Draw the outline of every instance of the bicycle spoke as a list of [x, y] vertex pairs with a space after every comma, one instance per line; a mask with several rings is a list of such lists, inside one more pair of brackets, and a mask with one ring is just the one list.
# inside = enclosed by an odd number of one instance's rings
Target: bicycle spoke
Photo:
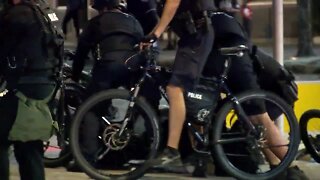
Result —
[[[264, 93], [250, 94], [252, 92], [241, 94], [238, 98], [240, 104], [245, 112], [245, 116], [251, 121], [243, 121], [240, 115], [234, 115], [240, 112], [234, 110], [235, 103], [225, 104], [219, 112], [215, 121], [213, 139], [215, 157], [221, 165], [226, 171], [239, 179], [272, 179], [276, 173], [278, 174], [287, 168], [294, 159], [299, 145], [299, 135], [297, 129], [297, 121], [292, 110], [284, 101], [270, 93]], [[280, 115], [284, 125], [283, 130], [276, 126], [274, 122]], [[276, 142], [272, 136], [275, 131], [279, 135], [275, 137], [281, 140]], [[252, 124], [254, 128], [251, 130], [247, 128], [247, 123]], [[260, 105], [264, 103], [266, 111], [261, 111]], [[278, 165], [271, 168], [271, 163], [277, 163]], [[272, 133], [268, 127], [274, 128]]]
[[[138, 98], [137, 101], [133, 107], [129, 107], [130, 102], [129, 93], [124, 90], [111, 90], [96, 94], [87, 100], [80, 108], [75, 116], [71, 131], [71, 147], [74, 155], [79, 164], [89, 176], [95, 179], [101, 179], [101, 177], [115, 177], [140, 176], [144, 169], [148, 168], [148, 163], [145, 163], [155, 156], [159, 139], [158, 126], [154, 120], [155, 115], [151, 115], [148, 107], [144, 107], [145, 103]], [[131, 162], [142, 162], [142, 164], [134, 164]]]

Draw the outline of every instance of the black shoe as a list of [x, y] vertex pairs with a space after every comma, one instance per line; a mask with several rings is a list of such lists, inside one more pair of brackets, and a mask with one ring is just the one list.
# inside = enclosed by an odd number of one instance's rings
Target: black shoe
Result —
[[152, 169], [157, 170], [162, 172], [173, 173], [188, 173], [187, 169], [186, 169], [181, 160], [181, 159], [180, 155], [178, 151], [174, 152], [173, 152], [174, 150], [167, 148], [166, 148], [162, 154], [152, 161]]
[[303, 171], [298, 168], [298, 166], [292, 166], [294, 167], [289, 167], [287, 170], [287, 176], [286, 180], [309, 180], [309, 179]]
[[66, 169], [68, 172], [84, 172], [82, 170], [77, 163], [73, 160], [71, 161], [67, 164]]
[[282, 172], [273, 178], [271, 179], [274, 180], [286, 180], [287, 174], [287, 170], [286, 170]]
[[[293, 166], [288, 168], [283, 172], [276, 176], [277, 177], [272, 178], [272, 180], [309, 180], [309, 179], [302, 170], [300, 170], [297, 166]], [[275, 167], [273, 166], [271, 166], [271, 169]]]
[[198, 159], [200, 160], [197, 160], [194, 171], [193, 170], [192, 177], [199, 177], [203, 178], [206, 177], [207, 166], [207, 162], [204, 161], [204, 160]]

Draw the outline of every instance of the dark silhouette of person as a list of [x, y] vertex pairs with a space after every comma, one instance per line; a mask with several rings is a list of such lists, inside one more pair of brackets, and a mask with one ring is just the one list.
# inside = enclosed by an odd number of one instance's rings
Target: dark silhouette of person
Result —
[[75, 29], [77, 39], [79, 36], [80, 31], [79, 22], [79, 11], [81, 10], [82, 2], [84, 0], [67, 0], [67, 7], [65, 15], [63, 19], [62, 25], [62, 29], [65, 36], [66, 38], [67, 32], [67, 26], [68, 22], [72, 19], [73, 20], [73, 24]]

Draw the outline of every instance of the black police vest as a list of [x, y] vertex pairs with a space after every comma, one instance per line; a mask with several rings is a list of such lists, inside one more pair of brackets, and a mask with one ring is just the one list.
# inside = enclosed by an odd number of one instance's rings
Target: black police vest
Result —
[[[210, 24], [208, 16], [208, 11], [212, 11], [216, 10], [213, 0], [181, 0], [180, 4], [176, 13], [173, 19], [170, 23], [170, 26], [175, 33], [180, 37], [186, 37], [197, 32], [197, 27], [200, 28], [205, 31], [208, 27], [209, 23]], [[201, 24], [196, 24], [199, 22], [204, 22]], [[204, 20], [199, 20], [202, 19]]]
[[[203, 11], [210, 10], [215, 10], [216, 8], [216, 7], [213, 0], [181, 0], [179, 7], [177, 11], [176, 16], [178, 16], [182, 13], [184, 13], [188, 11], [192, 11], [190, 12], [193, 13], [197, 14]], [[165, 0], [162, 0], [162, 4], [166, 3], [165, 2]]]
[[[41, 40], [43, 49], [42, 53], [43, 59], [36, 59], [40, 61], [38, 66], [37, 63], [28, 64], [27, 69], [29, 72], [40, 70], [51, 70], [52, 74], [54, 75], [59, 71], [62, 64], [63, 59], [64, 43], [62, 32], [57, 29], [55, 25], [59, 22], [57, 16], [53, 10], [49, 6], [46, 2], [40, 0], [37, 5], [30, 6], [35, 14], [39, 25], [41, 26], [42, 31]], [[45, 66], [39, 66], [40, 64]]]
[[128, 14], [120, 12], [106, 12], [98, 17], [96, 23], [100, 23], [100, 26], [101, 40], [102, 41], [98, 42], [102, 58], [104, 58], [104, 54], [109, 52], [120, 51], [132, 51], [135, 44], [137, 44], [144, 35], [143, 30], [139, 22], [132, 16]]
[[[31, 9], [34, 17], [29, 21], [35, 22], [24, 37], [18, 39], [14, 37], [10, 38], [16, 41], [12, 47], [8, 47], [8, 53], [6, 59], [8, 67], [6, 68], [5, 77], [9, 83], [10, 88], [15, 88], [16, 84], [43, 83], [43, 78], [48, 76], [47, 80], [56, 75], [60, 68], [62, 63], [63, 47], [63, 36], [55, 28], [52, 22], [58, 20], [57, 17], [45, 2], [39, 0], [38, 4], [24, 3], [12, 7], [13, 9], [16, 8], [20, 9], [27, 8]], [[17, 12], [21, 17], [21, 12]]]
[[191, 11], [191, 13], [197, 13], [208, 10], [214, 10], [216, 9], [213, 1], [211, 0], [182, 0], [178, 10], [177, 13], [178, 16], [179, 14], [187, 11]]

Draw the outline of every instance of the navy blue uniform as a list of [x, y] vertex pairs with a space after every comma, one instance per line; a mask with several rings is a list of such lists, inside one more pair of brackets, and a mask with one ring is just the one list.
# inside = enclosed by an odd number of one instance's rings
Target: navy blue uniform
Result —
[[[0, 42], [0, 78], [2, 75], [8, 84], [9, 93], [0, 98], [0, 114], [1, 118], [0, 135], [0, 178], [3, 180], [9, 180], [9, 156], [8, 152], [11, 144], [14, 144], [14, 153], [19, 165], [19, 171], [22, 180], [45, 180], [44, 167], [42, 162], [43, 154], [43, 142], [40, 140], [20, 141], [16, 140], [12, 141], [9, 140], [9, 134], [15, 122], [18, 111], [18, 99], [14, 93], [13, 89], [17, 90], [23, 93], [26, 97], [39, 100], [49, 96], [55, 87], [53, 77], [55, 74], [59, 63], [57, 57], [52, 57], [60, 53], [55, 47], [50, 48], [51, 38], [46, 39], [47, 35], [54, 38], [53, 32], [49, 29], [44, 30], [45, 24], [41, 25], [40, 21], [45, 22], [50, 22], [43, 16], [35, 13], [35, 5], [27, 3], [20, 3], [19, 5], [15, 5], [6, 10], [0, 22]], [[41, 80], [42, 83], [38, 84]]]
[[[178, 45], [177, 53], [175, 59], [173, 67], [172, 76], [169, 83], [177, 86], [182, 87], [186, 90], [192, 90], [198, 81], [203, 69], [207, 59], [211, 51], [213, 45], [214, 39], [214, 32], [213, 27], [209, 18], [208, 19], [204, 13], [209, 10], [214, 10], [215, 8], [213, 2], [207, 1], [203, 1], [204, 4], [201, 4], [202, 1], [192, 1], [182, 0], [176, 15], [172, 22], [172, 29], [180, 38]], [[192, 20], [195, 23], [193, 27], [189, 27], [190, 23], [188, 23], [189, 19], [185, 19], [186, 12], [190, 12]]]
[[[88, 26], [83, 32], [80, 37], [76, 52], [75, 59], [73, 63], [73, 79], [78, 80], [84, 67], [88, 55], [90, 51], [99, 53], [95, 58], [94, 66], [92, 72], [92, 80], [89, 88], [90, 94], [104, 89], [115, 88], [121, 85], [128, 85], [130, 78], [129, 71], [124, 64], [124, 61], [135, 53], [134, 45], [138, 43], [139, 39], [143, 37], [143, 31], [138, 21], [130, 15], [120, 12], [106, 12], [95, 17], [88, 22]], [[117, 23], [121, 21], [123, 23]]]
[[156, 0], [128, 0], [127, 2], [127, 6], [128, 12], [129, 12], [134, 15], [136, 19], [140, 22], [143, 28], [145, 34], [147, 34], [151, 32], [157, 23], [159, 18], [157, 12], [157, 5]]

